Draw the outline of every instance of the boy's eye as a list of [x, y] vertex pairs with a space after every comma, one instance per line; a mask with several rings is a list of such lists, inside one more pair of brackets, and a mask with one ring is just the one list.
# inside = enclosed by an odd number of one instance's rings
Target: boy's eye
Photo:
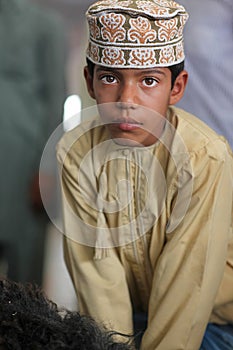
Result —
[[156, 79], [151, 77], [147, 77], [149, 78], [144, 78], [143, 80], [143, 84], [146, 86], [154, 86], [158, 83]]
[[110, 75], [105, 75], [100, 78], [101, 80], [102, 81], [106, 84], [111, 84], [116, 82], [116, 78], [114, 76]]

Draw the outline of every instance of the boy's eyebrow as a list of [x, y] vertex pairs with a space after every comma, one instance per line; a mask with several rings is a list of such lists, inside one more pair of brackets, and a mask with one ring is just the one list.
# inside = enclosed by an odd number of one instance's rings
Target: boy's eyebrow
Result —
[[143, 68], [143, 69], [138, 72], [138, 75], [142, 74], [140, 73], [147, 74], [156, 74], [154, 73], [158, 74], [165, 75], [164, 71], [162, 71], [162, 70], [158, 68], [148, 69]]
[[[165, 75], [165, 72], [161, 70], [162, 69], [155, 67], [157, 68], [144, 69], [146, 68], [141, 69], [137, 69], [137, 71], [136, 75], [147, 74], [158, 74]], [[115, 72], [119, 72], [123, 70], [124, 68], [119, 69], [110, 67], [104, 67], [100, 66], [96, 68], [96, 72], [103, 72], [105, 71], [114, 73]], [[125, 70], [128, 70], [128, 68], [125, 68]]]
[[103, 71], [114, 71], [114, 69], [109, 67], [103, 67], [99, 66], [96, 68], [96, 72]]

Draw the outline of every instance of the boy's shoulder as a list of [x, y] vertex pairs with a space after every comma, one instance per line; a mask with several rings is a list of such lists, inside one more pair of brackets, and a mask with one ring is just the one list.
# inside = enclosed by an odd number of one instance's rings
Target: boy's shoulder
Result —
[[222, 158], [226, 152], [231, 154], [232, 152], [228, 143], [224, 137], [218, 134], [210, 127], [204, 122], [194, 115], [182, 109], [173, 106], [169, 108], [168, 117], [169, 122], [175, 127], [177, 132], [184, 143], [189, 153], [194, 154], [194, 153], [205, 152], [210, 156], [217, 158]]

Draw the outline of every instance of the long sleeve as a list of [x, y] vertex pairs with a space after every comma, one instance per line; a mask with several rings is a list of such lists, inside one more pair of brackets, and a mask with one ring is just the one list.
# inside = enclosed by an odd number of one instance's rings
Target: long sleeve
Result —
[[141, 349], [146, 350], [198, 350], [213, 307], [215, 298], [222, 279], [227, 258], [227, 247], [230, 237], [232, 221], [232, 187], [233, 183], [232, 174], [232, 157], [226, 152], [225, 145], [217, 141], [215, 145], [199, 154], [190, 156], [193, 170], [193, 193], [188, 210], [182, 221], [175, 230], [167, 234], [167, 241], [154, 269], [151, 294], [149, 304], [149, 314], [148, 327], [143, 338]]
[[[115, 249], [108, 249], [108, 256], [102, 259], [95, 259], [95, 243], [98, 211], [94, 206], [97, 191], [95, 179], [93, 176], [93, 164], [91, 163], [83, 167], [79, 174], [78, 169], [83, 157], [85, 138], [85, 134], [82, 139], [84, 139], [82, 146], [70, 155], [66, 155], [66, 151], [62, 145], [59, 147], [58, 158], [61, 169], [61, 182], [63, 209], [64, 229], [65, 233], [64, 238], [64, 253], [66, 264], [74, 285], [78, 299], [79, 312], [90, 315], [100, 322], [105, 324], [108, 328], [117, 331], [127, 334], [133, 334], [132, 317], [132, 311], [130, 297], [124, 268], [119, 258]], [[82, 181], [78, 182], [79, 176], [82, 176]]]
[[94, 250], [92, 247], [85, 246], [64, 237], [64, 251], [66, 264], [74, 284], [78, 299], [78, 303], [80, 312], [86, 314], [90, 315], [100, 322], [106, 325], [109, 329], [121, 332], [124, 334], [133, 334], [132, 317], [132, 312], [130, 298], [126, 280], [124, 268], [112, 249], [109, 256], [103, 259], [93, 260]]
[[[95, 249], [93, 246], [92, 239], [88, 240], [89, 233], [85, 225], [78, 225], [70, 215], [68, 210], [64, 207], [64, 222], [66, 235], [64, 235], [64, 255], [66, 264], [74, 285], [77, 294], [79, 309], [81, 313], [90, 315], [100, 322], [105, 324], [108, 328], [114, 330], [127, 334], [133, 334], [132, 317], [132, 311], [129, 293], [124, 269], [114, 249], [108, 249], [108, 256], [103, 259], [94, 259]], [[64, 196], [69, 196], [69, 190], [75, 198], [80, 198], [80, 193], [78, 189], [75, 190], [71, 179], [68, 174], [64, 175], [67, 170], [63, 169], [63, 175], [66, 179], [65, 183]], [[87, 216], [89, 216], [88, 223], [95, 222], [95, 211], [82, 207], [79, 213], [84, 213], [83, 219], [87, 221]], [[86, 245], [80, 244], [83, 238], [88, 241]], [[67, 198], [63, 198], [63, 202], [67, 203]], [[72, 207], [77, 214], [77, 207]], [[71, 238], [69, 236], [70, 232]]]

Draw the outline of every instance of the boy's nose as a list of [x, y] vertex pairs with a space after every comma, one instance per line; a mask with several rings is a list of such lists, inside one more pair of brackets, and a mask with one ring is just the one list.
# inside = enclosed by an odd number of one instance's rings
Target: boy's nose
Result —
[[121, 87], [120, 91], [119, 92], [119, 96], [118, 101], [121, 108], [131, 108], [138, 104], [137, 88], [136, 85], [130, 82], [125, 82]]

